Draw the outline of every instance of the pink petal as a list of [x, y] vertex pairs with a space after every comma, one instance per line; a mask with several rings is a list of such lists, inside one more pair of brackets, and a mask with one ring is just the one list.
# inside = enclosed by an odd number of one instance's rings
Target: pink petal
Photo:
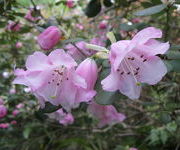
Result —
[[26, 63], [26, 68], [32, 71], [38, 70], [42, 70], [47, 69], [50, 65], [48, 61], [48, 58], [44, 53], [40, 52], [36, 52], [32, 55], [28, 56]]
[[167, 73], [167, 69], [165, 65], [162, 60], [158, 57], [157, 56], [153, 56], [147, 59], [149, 60], [145, 62], [147, 63], [143, 63], [141, 66], [139, 74], [140, 80], [139, 78], [140, 82], [147, 83], [153, 85], [160, 81], [165, 74]]
[[119, 89], [121, 93], [127, 96], [131, 99], [138, 99], [140, 95], [141, 87], [137, 85], [136, 81], [135, 80], [132, 75], [124, 75], [122, 76], [121, 76]]
[[131, 45], [141, 45], [145, 43], [149, 40], [155, 38], [161, 38], [162, 36], [162, 31], [159, 29], [152, 27], [148, 27], [140, 31], [135, 35], [131, 41]]
[[71, 56], [66, 53], [65, 53], [63, 49], [57, 49], [55, 50], [50, 53], [48, 57], [50, 61], [53, 65], [62, 66], [62, 65], [69, 68], [77, 65], [77, 64]]
[[73, 75], [73, 79], [72, 79], [74, 84], [78, 87], [81, 87], [85, 89], [87, 88], [87, 84], [84, 78], [83, 78], [79, 75], [75, 73]]

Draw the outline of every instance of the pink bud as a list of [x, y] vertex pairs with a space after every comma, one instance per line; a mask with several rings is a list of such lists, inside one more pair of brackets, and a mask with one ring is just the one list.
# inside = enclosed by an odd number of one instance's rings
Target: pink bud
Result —
[[10, 23], [6, 26], [6, 30], [11, 31], [15, 31], [13, 32], [19, 31], [21, 27], [19, 23], [13, 22], [8, 22]]
[[20, 112], [19, 110], [15, 109], [12, 113], [12, 114], [14, 117], [18, 115]]
[[4, 129], [9, 127], [9, 123], [0, 123], [0, 128], [3, 128]]
[[66, 6], [70, 8], [74, 7], [74, 1], [72, 0], [67, 0], [66, 2]]
[[72, 124], [74, 121], [74, 116], [73, 118], [72, 114], [68, 113], [67, 116], [66, 114], [62, 120], [59, 120], [59, 123], [64, 125], [67, 126], [68, 124]]
[[16, 47], [17, 49], [22, 48], [23, 44], [21, 42], [17, 42], [16, 45]]
[[92, 59], [88, 58], [86, 59], [82, 62], [81, 62], [76, 70], [77, 74], [78, 74], [86, 80], [87, 85], [87, 89], [89, 90], [93, 90], [96, 82], [97, 80], [98, 72], [98, 68], [95, 61]]
[[27, 13], [24, 18], [28, 20], [28, 21], [32, 21], [33, 22], [39, 20], [39, 18], [37, 17], [32, 16], [33, 10], [30, 9]]
[[133, 18], [132, 21], [134, 23], [140, 23], [141, 21], [141, 19], [139, 18]]
[[75, 25], [79, 30], [83, 30], [84, 28], [85, 27], [81, 24], [77, 24]]
[[14, 120], [9, 123], [13, 125], [17, 124], [17, 122], [18, 121]]
[[7, 109], [4, 105], [0, 105], [0, 118], [2, 118], [6, 116], [7, 114]]
[[37, 42], [38, 40], [38, 43], [43, 50], [49, 50], [53, 48], [59, 41], [61, 37], [61, 33], [59, 29], [55, 26], [51, 26], [49, 27], [42, 32], [38, 37]]
[[100, 22], [99, 25], [99, 29], [106, 29], [107, 27], [108, 22], [105, 20], [104, 20]]

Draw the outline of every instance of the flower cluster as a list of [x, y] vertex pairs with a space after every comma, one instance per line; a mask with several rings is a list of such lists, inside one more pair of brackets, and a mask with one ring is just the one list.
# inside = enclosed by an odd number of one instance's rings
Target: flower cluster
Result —
[[[124, 114], [118, 113], [114, 106], [102, 106], [95, 103], [94, 98], [96, 94], [98, 94], [94, 88], [98, 77], [98, 67], [95, 61], [91, 58], [86, 58], [95, 54], [96, 52], [86, 47], [86, 42], [82, 41], [74, 44], [67, 44], [64, 49], [57, 49], [51, 52], [48, 56], [41, 52], [36, 52], [28, 57], [26, 61], [26, 70], [20, 69], [15, 69], [15, 75], [17, 76], [13, 82], [15, 84], [22, 84], [28, 86], [33, 94], [37, 97], [42, 108], [44, 107], [46, 102], [50, 103], [57, 106], [61, 106], [62, 108], [53, 113], [49, 114], [49, 117], [58, 120], [62, 125], [72, 124], [74, 121], [71, 110], [78, 107], [82, 102], [89, 104], [88, 111], [90, 113], [99, 120], [98, 126], [101, 127], [112, 124], [121, 122], [126, 118]], [[162, 38], [162, 31], [153, 27], [148, 27], [135, 35], [132, 40], [122, 40], [112, 44], [109, 52], [108, 50], [110, 64], [111, 64], [111, 74], [101, 81], [103, 90], [112, 92], [118, 90], [123, 94], [132, 99], [136, 99], [139, 98], [141, 89], [141, 83], [155, 84], [160, 81], [167, 71], [166, 67], [160, 58], [156, 54], [164, 54], [169, 48], [169, 43], [161, 43], [153, 38]], [[51, 26], [38, 36], [38, 42], [42, 49], [48, 50], [53, 48], [56, 45], [60, 38], [61, 34], [58, 28], [54, 26]], [[105, 43], [100, 38], [94, 38], [89, 43], [104, 47]], [[78, 60], [83, 60], [78, 66], [77, 62]]]

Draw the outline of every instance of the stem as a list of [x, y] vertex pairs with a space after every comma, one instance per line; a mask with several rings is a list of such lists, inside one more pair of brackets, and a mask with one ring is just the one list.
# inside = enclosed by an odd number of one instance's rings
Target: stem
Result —
[[165, 40], [166, 42], [169, 38], [170, 22], [169, 24], [170, 20], [170, 16], [171, 18], [170, 11], [171, 6], [169, 6], [171, 5], [167, 6], [166, 13], [166, 20], [165, 33]]

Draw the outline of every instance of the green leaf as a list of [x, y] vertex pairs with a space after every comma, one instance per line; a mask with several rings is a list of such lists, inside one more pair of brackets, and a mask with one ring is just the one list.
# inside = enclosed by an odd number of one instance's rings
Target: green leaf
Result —
[[166, 8], [168, 6], [164, 4], [159, 4], [161, 5], [157, 5], [143, 10], [135, 12], [134, 15], [139, 16], [146, 16], [155, 14], [160, 12]]
[[95, 17], [99, 12], [100, 14], [101, 8], [101, 6], [100, 1], [96, 0], [91, 0], [87, 6], [85, 10], [85, 14], [89, 17]]
[[142, 29], [148, 26], [146, 25], [148, 24], [142, 23], [140, 23], [129, 25], [125, 23], [121, 24], [120, 25], [120, 29], [126, 31], [131, 31], [135, 29], [141, 30]]
[[165, 63], [168, 69], [168, 71], [172, 71], [180, 73], [180, 60], [172, 60], [168, 61], [165, 61]]
[[167, 131], [166, 131], [163, 129], [162, 129], [159, 131], [160, 135], [160, 139], [163, 144], [165, 144], [168, 138], [168, 136]]
[[29, 126], [25, 128], [23, 132], [23, 136], [25, 139], [29, 139], [28, 138], [32, 130]]
[[[170, 59], [176, 60], [180, 60], [180, 52], [178, 51], [174, 51], [170, 50], [172, 51], [168, 51], [168, 53], [166, 53], [167, 58]], [[179, 46], [179, 48], [180, 48], [180, 47]]]

